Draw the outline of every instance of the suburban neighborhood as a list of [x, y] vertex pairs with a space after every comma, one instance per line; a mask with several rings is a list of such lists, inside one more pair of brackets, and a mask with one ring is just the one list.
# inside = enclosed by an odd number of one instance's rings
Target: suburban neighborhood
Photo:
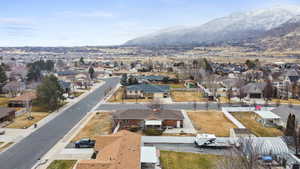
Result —
[[2, 0], [0, 8], [0, 169], [300, 169], [300, 2], [292, 0], [239, 1], [235, 0], [223, 1], [163, 0], [146, 1], [128, 0], [102, 1], [38, 0], [16, 1]]

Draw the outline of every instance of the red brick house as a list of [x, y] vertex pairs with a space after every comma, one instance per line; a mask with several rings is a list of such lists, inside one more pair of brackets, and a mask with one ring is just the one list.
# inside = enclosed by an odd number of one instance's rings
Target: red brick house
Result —
[[119, 124], [120, 125], [120, 129], [129, 129], [132, 127], [139, 127], [143, 129], [149, 127], [153, 127], [162, 129], [167, 128], [182, 128], [183, 126], [183, 122], [184, 118], [181, 111], [173, 110], [152, 110], [148, 109], [144, 110], [134, 109], [127, 109], [129, 110], [122, 111], [118, 111], [114, 113], [113, 114], [113, 127], [115, 127]]

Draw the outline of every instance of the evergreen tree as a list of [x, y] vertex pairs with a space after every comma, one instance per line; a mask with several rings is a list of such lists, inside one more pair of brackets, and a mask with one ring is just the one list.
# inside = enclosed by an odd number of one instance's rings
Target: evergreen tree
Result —
[[273, 86], [271, 82], [271, 81], [268, 80], [266, 85], [263, 91], [264, 97], [268, 100], [270, 100], [274, 94], [273, 93]]
[[5, 71], [3, 67], [4, 66], [0, 66], [0, 91], [2, 91], [3, 86], [6, 84], [7, 80], [6, 72]]
[[83, 65], [85, 64], [84, 58], [82, 56], [79, 61], [80, 64]]
[[123, 74], [120, 81], [121, 85], [126, 86], [128, 85], [128, 79], [127, 74]]
[[93, 66], [90, 66], [88, 71], [89, 73], [90, 78], [93, 79], [94, 79], [95, 75], [95, 72]]
[[38, 86], [37, 91], [37, 99], [39, 104], [46, 107], [50, 110], [53, 111], [59, 108], [61, 101], [65, 99], [63, 96], [64, 91], [63, 90], [59, 84], [57, 77], [53, 76], [55, 75], [49, 75], [51, 76], [46, 76], [43, 80], [41, 85]]

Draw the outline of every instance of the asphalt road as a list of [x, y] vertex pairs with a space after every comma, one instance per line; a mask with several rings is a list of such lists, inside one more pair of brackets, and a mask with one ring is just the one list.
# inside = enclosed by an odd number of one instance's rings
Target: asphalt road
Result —
[[[143, 103], [134, 104], [132, 103], [127, 104], [125, 103], [117, 103], [110, 104], [112, 103], [108, 103], [106, 104], [102, 104], [96, 109], [99, 110], [117, 110], [136, 109], [146, 109], [148, 108], [147, 104]], [[197, 102], [196, 107], [194, 103], [178, 103], [174, 104], [174, 103], [172, 104], [163, 104], [163, 108], [166, 109], [179, 110], [183, 109], [188, 110], [192, 110], [196, 108], [197, 109], [202, 110], [206, 110], [207, 108], [207, 107], [206, 103], [198, 103]], [[219, 107], [218, 107], [217, 103], [209, 103], [208, 108], [209, 109], [221, 109], [222, 106], [223, 107], [230, 107], [230, 106], [226, 104], [222, 104], [221, 107]], [[295, 105], [294, 104], [293, 109], [298, 110], [300, 111], [300, 105]], [[283, 105], [287, 107], [289, 106], [287, 105]]]
[[60, 139], [66, 135], [68, 131], [72, 129], [98, 102], [104, 97], [104, 91], [108, 88], [116, 86], [119, 82], [119, 78], [106, 79], [106, 83], [83, 99], [66, 110], [49, 122], [42, 127], [38, 129], [30, 135], [6, 151], [0, 154], [0, 169], [31, 169], [37, 161], [53, 147]]

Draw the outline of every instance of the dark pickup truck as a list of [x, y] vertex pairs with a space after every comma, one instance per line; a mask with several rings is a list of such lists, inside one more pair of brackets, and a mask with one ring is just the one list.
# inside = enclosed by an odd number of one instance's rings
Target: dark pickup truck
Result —
[[75, 148], [93, 148], [95, 145], [95, 140], [92, 140], [88, 138], [83, 138], [85, 139], [82, 139], [78, 141], [75, 142]]

